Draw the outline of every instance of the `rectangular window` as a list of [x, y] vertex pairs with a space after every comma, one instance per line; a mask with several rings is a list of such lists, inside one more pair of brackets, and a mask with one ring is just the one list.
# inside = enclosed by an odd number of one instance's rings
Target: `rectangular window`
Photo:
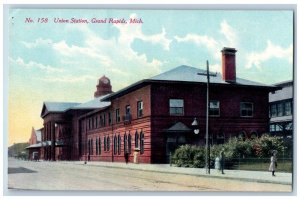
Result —
[[276, 117], [277, 115], [277, 109], [276, 104], [272, 104], [270, 109], [271, 111], [271, 117]]
[[282, 126], [281, 126], [277, 124], [275, 126], [275, 131], [282, 131]]
[[211, 102], [210, 100], [210, 104], [209, 115], [212, 116], [220, 116], [220, 105], [219, 101], [212, 100]]
[[125, 107], [125, 111], [126, 115], [130, 115], [131, 111], [130, 109], [130, 105], [128, 105]]
[[277, 112], [278, 116], [283, 116], [283, 104], [282, 103], [278, 103], [277, 106]]
[[274, 132], [275, 130], [275, 126], [276, 125], [272, 124], [270, 126], [270, 132]]
[[103, 125], [103, 118], [101, 114], [100, 116], [100, 127], [104, 126]]
[[252, 117], [253, 115], [253, 103], [247, 102], [241, 102], [240, 105], [240, 113], [241, 117]]
[[109, 112], [108, 115], [108, 121], [109, 125], [112, 125], [112, 119], [111, 112]]
[[115, 113], [116, 111], [116, 116], [115, 114], [116, 118], [116, 123], [120, 122], [120, 109], [116, 109]]
[[137, 104], [137, 114], [138, 118], [143, 116], [143, 101], [138, 101]]
[[170, 99], [169, 101], [170, 115], [184, 115], [184, 100], [182, 99]]
[[99, 126], [98, 121], [98, 116], [95, 117], [96, 121], [95, 124], [96, 122], [96, 128], [100, 127]]
[[104, 112], [103, 117], [103, 126], [106, 126], [106, 116]]
[[286, 102], [284, 103], [285, 111], [284, 115], [286, 115], [287, 116], [292, 114], [291, 110], [292, 112], [291, 107], [292, 109], [291, 102], [289, 101], [290, 102]]
[[127, 105], [125, 108], [125, 116], [123, 116], [124, 123], [125, 122], [130, 122], [131, 120], [131, 109], [130, 105]]

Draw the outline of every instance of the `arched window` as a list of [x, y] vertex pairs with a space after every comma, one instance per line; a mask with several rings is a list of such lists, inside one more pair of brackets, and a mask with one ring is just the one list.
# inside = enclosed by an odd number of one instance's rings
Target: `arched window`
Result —
[[131, 136], [129, 132], [128, 137], [128, 153], [131, 154]]
[[91, 154], [90, 149], [90, 140], [88, 138], [88, 145], [87, 143], [88, 149], [88, 154]]
[[98, 155], [98, 138], [96, 138], [96, 155]]
[[110, 151], [110, 138], [111, 137], [107, 136], [107, 151]]
[[141, 130], [140, 135], [140, 153], [143, 154], [144, 152], [144, 134]]
[[98, 146], [99, 154], [100, 156], [101, 154], [101, 138], [99, 138], [98, 141], [98, 145], [99, 147]]
[[124, 155], [127, 151], [127, 136], [125, 131], [123, 142], [124, 140]]
[[139, 135], [137, 131], [136, 130], [135, 137], [135, 148], [139, 148]]
[[107, 151], [107, 148], [106, 150], [107, 146], [106, 141], [107, 143], [106, 139], [106, 135], [104, 138], [104, 151]]
[[253, 140], [257, 138], [258, 136], [257, 132], [256, 131], [252, 131], [254, 132], [251, 132], [251, 139]]
[[91, 139], [91, 153], [93, 156], [93, 139]]
[[238, 139], [242, 141], [244, 141], [246, 139], [246, 135], [245, 131], [241, 131], [238, 136]]
[[118, 154], [117, 153], [117, 138], [118, 137], [114, 136], [114, 140], [113, 141], [114, 147], [113, 152], [114, 150], [114, 155]]
[[118, 142], [117, 140], [118, 146], [118, 155], [122, 154], [121, 153], [121, 137], [122, 136], [118, 135]]

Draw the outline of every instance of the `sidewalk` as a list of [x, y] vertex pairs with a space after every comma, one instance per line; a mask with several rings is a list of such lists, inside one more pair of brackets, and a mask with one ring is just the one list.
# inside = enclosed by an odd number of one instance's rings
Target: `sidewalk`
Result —
[[[268, 183], [272, 183], [288, 185], [292, 185], [292, 173], [284, 173], [276, 172], [274, 178], [271, 174], [271, 172], [265, 171], [256, 171], [234, 170], [224, 170], [225, 175], [221, 173], [214, 169], [210, 169], [210, 174], [206, 174], [206, 168], [184, 168], [172, 166], [168, 164], [139, 164], [129, 163], [127, 164], [119, 162], [106, 162], [90, 161], [92, 162], [87, 162], [86, 166], [93, 166], [113, 168], [121, 168], [133, 170], [137, 170], [158, 172], [165, 173], [180, 174], [198, 176], [212, 178], [232, 179], [253, 182]], [[72, 164], [85, 165], [83, 161], [58, 161], [61, 163], [68, 164]]]

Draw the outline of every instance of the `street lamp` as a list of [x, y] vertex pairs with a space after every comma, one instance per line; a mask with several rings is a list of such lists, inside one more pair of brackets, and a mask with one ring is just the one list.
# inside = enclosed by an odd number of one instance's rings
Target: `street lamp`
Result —
[[196, 117], [195, 116], [194, 120], [191, 125], [192, 125], [193, 128], [194, 126], [194, 133], [197, 135], [199, 132], [198, 122]]

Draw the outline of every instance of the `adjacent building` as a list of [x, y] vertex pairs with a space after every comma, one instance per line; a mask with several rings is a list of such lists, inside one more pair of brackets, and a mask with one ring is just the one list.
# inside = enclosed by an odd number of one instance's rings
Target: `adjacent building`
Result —
[[42, 153], [42, 138], [43, 128], [36, 130], [32, 127], [31, 136], [29, 140], [29, 146], [25, 148], [28, 150], [28, 159], [31, 160], [36, 160], [40, 159], [40, 157]]
[[[206, 139], [205, 135], [207, 95], [206, 91], [207, 77], [198, 74], [203, 74], [207, 72], [196, 68], [183, 65], [153, 77], [141, 80], [116, 92], [112, 92], [112, 88], [109, 78], [104, 76], [99, 79], [94, 99], [85, 103], [51, 102], [45, 102], [42, 109], [41, 116], [44, 121], [44, 133], [42, 139], [47, 145], [43, 146], [44, 159], [58, 160], [89, 160], [94, 161], [125, 162], [125, 153], [129, 154], [129, 162], [137, 161], [134, 157], [134, 152], [138, 157], [138, 161], [144, 163], [168, 163], [170, 153], [174, 151], [179, 145], [188, 144], [203, 145]], [[236, 65], [235, 58], [236, 50], [232, 48], [222, 48], [222, 73], [210, 73], [209, 143], [213, 144], [222, 143], [232, 137], [238, 137], [242, 139], [257, 137], [269, 131], [269, 93], [281, 88], [276, 86], [270, 86], [236, 77]], [[192, 124], [195, 117], [199, 123], [199, 133], [194, 135]]]
[[270, 108], [269, 107], [270, 113], [270, 133], [273, 135], [279, 136], [288, 137], [292, 138], [293, 132], [293, 81], [286, 81], [274, 85], [277, 87], [283, 88], [280, 90], [274, 91], [269, 94], [269, 98]]

